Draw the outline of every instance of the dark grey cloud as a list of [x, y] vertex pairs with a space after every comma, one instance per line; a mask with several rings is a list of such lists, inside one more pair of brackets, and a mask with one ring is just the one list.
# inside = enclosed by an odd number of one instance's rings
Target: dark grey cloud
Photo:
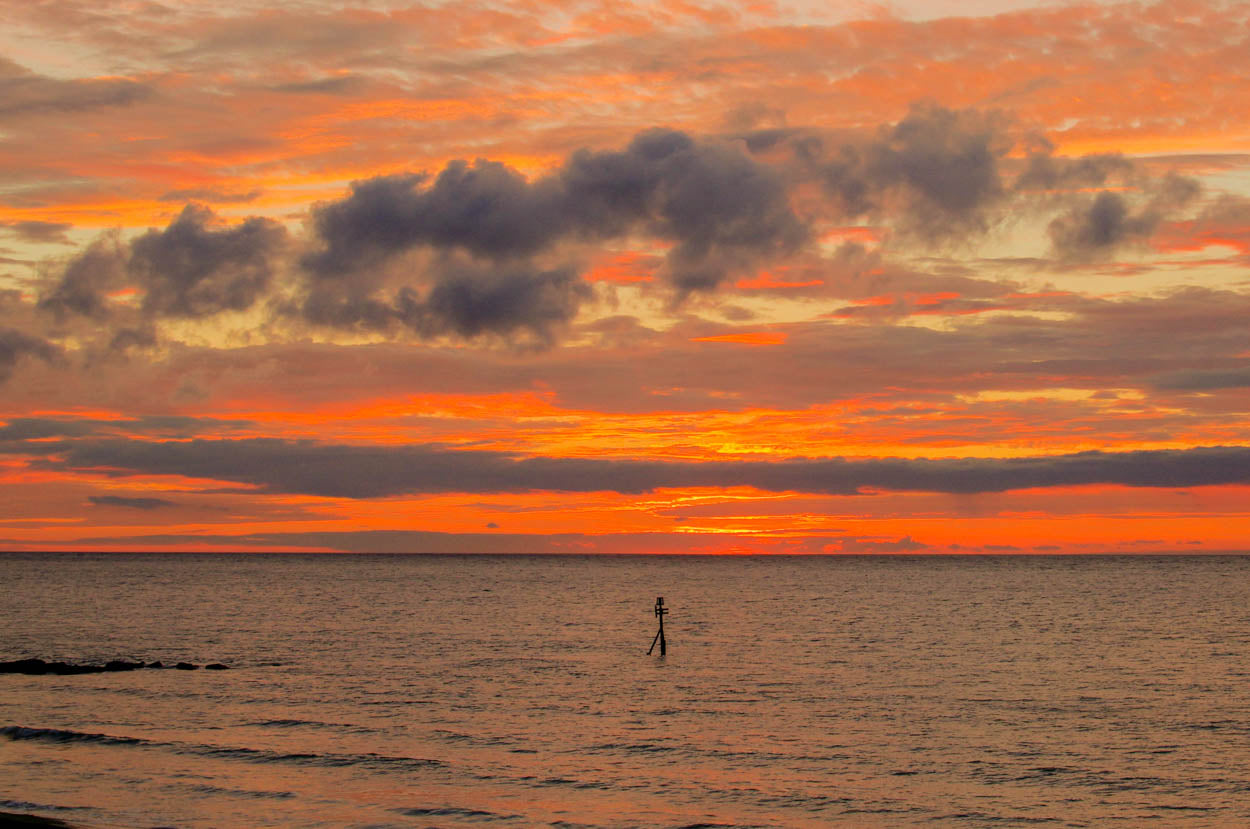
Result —
[[490, 335], [511, 339], [522, 333], [533, 343], [550, 346], [558, 332], [575, 317], [582, 303], [592, 297], [592, 289], [572, 268], [538, 269], [524, 265], [480, 263], [452, 257], [431, 266], [424, 275], [424, 294], [405, 286], [392, 296], [352, 293], [349, 287], [326, 282], [315, 285], [302, 305], [301, 314], [311, 322], [337, 327], [382, 330], [401, 324], [423, 337], [454, 336], [467, 339]]
[[1231, 368], [1211, 369], [1195, 369], [1166, 373], [1155, 378], [1154, 387], [1163, 390], [1190, 391], [1198, 392], [1240, 388], [1250, 388], [1250, 366], [1239, 366]]
[[61, 359], [61, 350], [45, 340], [31, 336], [10, 328], [0, 328], [0, 383], [7, 381], [18, 361], [24, 357], [32, 356], [51, 363]]
[[66, 114], [102, 107], [126, 106], [150, 97], [153, 91], [145, 85], [125, 79], [90, 79], [60, 80], [34, 73], [7, 59], [0, 57], [0, 119], [43, 113]]
[[1171, 175], [1147, 185], [1144, 199], [1136, 207], [1125, 194], [1109, 191], [1100, 192], [1052, 221], [1048, 228], [1053, 247], [1060, 258], [1081, 260], [1109, 255], [1122, 245], [1143, 243], [1153, 234], [1161, 222], [1194, 200], [1200, 192], [1200, 187], [1194, 180], [1175, 175]]
[[779, 461], [704, 462], [525, 457], [500, 452], [451, 450], [433, 446], [326, 445], [270, 439], [165, 441], [108, 440], [67, 440], [44, 463], [58, 468], [119, 475], [168, 474], [243, 484], [266, 492], [356, 498], [443, 492], [603, 491], [636, 494], [659, 488], [749, 486], [764, 490], [850, 495], [879, 490], [971, 494], [1043, 487], [1109, 484], [1149, 487], [1181, 487], [1250, 482], [1250, 447], [1223, 446], [1176, 450], [1111, 453], [1093, 451], [1067, 455], [1019, 458], [905, 459], [854, 460], [797, 458]]
[[930, 241], [985, 228], [991, 219], [984, 210], [1004, 195], [999, 163], [1013, 145], [1006, 132], [1007, 121], [997, 113], [972, 110], [952, 110], [931, 104], [919, 104], [899, 123], [881, 129], [872, 141], [845, 142], [829, 150], [819, 141], [808, 140], [798, 145], [799, 154], [813, 167], [828, 192], [836, 198], [844, 215], [855, 217], [883, 211], [899, 211], [903, 229]]
[[159, 201], [179, 203], [194, 202], [224, 204], [248, 203], [258, 198], [263, 194], [262, 190], [256, 189], [245, 191], [228, 191], [212, 188], [197, 188], [168, 191], [159, 197]]
[[272, 276], [272, 260], [285, 242], [286, 234], [281, 225], [271, 220], [254, 217], [232, 227], [212, 229], [213, 213], [205, 207], [191, 204], [164, 231], [152, 230], [130, 242], [129, 273], [147, 289], [142, 305], [145, 311], [162, 316], [199, 317], [227, 310], [243, 310], [250, 307], [267, 289]]
[[591, 288], [572, 269], [538, 270], [463, 266], [444, 269], [423, 300], [402, 308], [404, 322], [414, 329], [428, 336], [452, 333], [465, 338], [473, 338], [485, 333], [509, 335], [519, 329], [526, 329], [540, 341], [549, 343], [555, 330], [568, 323], [576, 314], [580, 304], [591, 297]]
[[839, 551], [844, 553], [873, 554], [915, 552], [930, 548], [930, 545], [915, 541], [909, 535], [893, 541], [855, 538], [844, 539], [839, 546]]
[[66, 265], [54, 287], [40, 298], [38, 307], [63, 319], [72, 314], [99, 319], [108, 316], [108, 307], [105, 300], [106, 293], [124, 284], [126, 269], [125, 249], [114, 234], [95, 241]]
[[[278, 222], [253, 216], [236, 226], [216, 228], [214, 214], [206, 207], [190, 204], [164, 230], [152, 230], [124, 244], [113, 234], [96, 241], [64, 267], [56, 284], [40, 299], [38, 306], [62, 318], [74, 314], [99, 319], [109, 316], [106, 293], [130, 283], [145, 291], [141, 309], [147, 316], [200, 317], [228, 310], [245, 310], [266, 293], [273, 275], [274, 261], [286, 242], [286, 232]], [[122, 344], [144, 344], [146, 329], [139, 328], [128, 334], [117, 332]]]
[[95, 433], [98, 421], [86, 420], [63, 420], [47, 418], [11, 418], [0, 430], [0, 442], [37, 440], [55, 437], [85, 436]]
[[143, 325], [136, 327], [120, 327], [109, 340], [109, 351], [113, 353], [124, 353], [133, 348], [148, 348], [157, 344], [157, 336], [154, 327], [150, 325]]
[[[255, 428], [254, 422], [238, 420], [223, 420], [176, 415], [154, 415], [139, 418], [111, 420], [86, 418], [58, 418], [24, 417], [11, 418], [0, 429], [0, 441], [8, 442], [38, 440], [60, 437], [78, 437], [127, 434], [173, 438], [184, 438], [207, 432]], [[18, 451], [23, 451], [21, 447], [11, 447]]]
[[358, 75], [344, 75], [327, 78], [282, 84], [269, 87], [275, 91], [284, 93], [299, 94], [349, 95], [361, 90], [366, 84], [366, 80]]
[[1024, 191], [1050, 191], [1104, 186], [1115, 177], [1129, 179], [1136, 173], [1136, 165], [1120, 154], [1097, 154], [1074, 158], [1056, 157], [1047, 153], [1035, 153], [1030, 155], [1025, 169], [1014, 182], [1014, 189]]
[[0, 222], [0, 226], [9, 230], [25, 241], [40, 243], [70, 243], [65, 233], [74, 226], [68, 223], [49, 222], [29, 220], [14, 222]]
[[378, 265], [390, 257], [418, 247], [461, 252], [498, 263], [533, 256], [564, 240], [607, 240], [640, 230], [675, 244], [667, 260], [666, 276], [681, 294], [713, 288], [731, 273], [762, 258], [788, 255], [806, 240], [806, 228], [789, 207], [784, 182], [775, 170], [756, 161], [736, 147], [697, 141], [675, 130], [655, 129], [638, 134], [623, 151], [577, 151], [559, 170], [531, 182], [506, 165], [491, 161], [451, 162], [432, 180], [421, 174], [387, 176], [355, 183], [348, 198], [321, 206], [314, 212], [313, 229], [320, 248], [304, 258], [304, 266], [318, 278], [340, 278]]
[[1127, 200], [1119, 193], [1104, 191], [1091, 198], [1087, 203], [1051, 221], [1048, 231], [1055, 249], [1063, 255], [1080, 257], [1094, 253], [1110, 251], [1122, 243], [1147, 239], [1158, 223], [1158, 217], [1147, 213], [1132, 214]]
[[[1098, 154], [1075, 158], [1054, 157], [1050, 143], [1036, 135], [1014, 135], [1009, 119], [995, 111], [947, 109], [933, 104], [918, 104], [897, 124], [882, 127], [873, 138], [829, 141], [811, 133], [793, 138], [790, 145], [802, 169], [819, 180], [844, 217], [887, 220], [906, 237], [930, 244], [963, 239], [1017, 218], [1023, 213], [1060, 211], [1048, 230], [1060, 259], [1086, 259], [1108, 255], [1119, 246], [1147, 240], [1161, 222], [1191, 203], [1200, 190], [1196, 180], [1173, 174], [1154, 179], [1141, 164], [1115, 154]], [[1031, 153], [1010, 186], [1005, 181], [1006, 171], [1019, 166], [1007, 156], [1021, 142]], [[1129, 193], [1106, 190], [1089, 196], [1081, 191], [1114, 186]]]
[[762, 260], [778, 260], [796, 251], [807, 238], [807, 229], [790, 208], [784, 181], [775, 169], [754, 160], [733, 146], [695, 141], [682, 132], [654, 128], [637, 135], [623, 152], [576, 152], [559, 173], [569, 215], [578, 217], [572, 224], [583, 235], [601, 238], [617, 236], [640, 224], [654, 236], [677, 243], [667, 257], [666, 277], [681, 295], [713, 289], [734, 272], [750, 268]]
[[459, 248], [470, 253], [496, 259], [530, 255], [548, 246], [563, 228], [558, 192], [547, 179], [532, 185], [518, 172], [498, 162], [479, 160], [472, 164], [453, 160], [428, 187], [420, 187], [427, 177], [416, 173], [387, 176], [354, 183], [347, 199], [320, 206], [314, 213], [314, 231], [324, 248], [303, 260], [311, 272], [323, 276], [338, 276], [375, 265], [386, 257], [424, 244], [438, 248]]
[[97, 506], [130, 508], [146, 511], [176, 506], [175, 502], [164, 499], [148, 497], [99, 496], [88, 496], [88, 501]]

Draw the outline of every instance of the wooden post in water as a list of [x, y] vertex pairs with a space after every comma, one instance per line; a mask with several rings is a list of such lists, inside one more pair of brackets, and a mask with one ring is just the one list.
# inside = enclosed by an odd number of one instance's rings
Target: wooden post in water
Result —
[[663, 597], [657, 597], [654, 612], [659, 621], [659, 629], [647, 653], [649, 656], [655, 648], [657, 640], [660, 646], [660, 656], [666, 655], [666, 643], [663, 623], [664, 615], [668, 612], [668, 608], [664, 608]]

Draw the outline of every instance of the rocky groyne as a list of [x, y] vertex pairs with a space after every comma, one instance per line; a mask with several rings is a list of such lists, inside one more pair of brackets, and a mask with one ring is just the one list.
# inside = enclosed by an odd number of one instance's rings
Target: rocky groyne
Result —
[[[167, 664], [157, 661], [148, 663], [119, 660], [113, 660], [103, 664], [72, 664], [58, 661], [50, 662], [40, 659], [22, 659], [13, 661], [0, 662], [0, 673], [35, 675], [72, 675], [130, 671], [146, 669], [198, 670], [201, 666], [197, 664], [186, 662]], [[212, 663], [204, 666], [205, 670], [226, 670], [230, 667], [221, 663]]]

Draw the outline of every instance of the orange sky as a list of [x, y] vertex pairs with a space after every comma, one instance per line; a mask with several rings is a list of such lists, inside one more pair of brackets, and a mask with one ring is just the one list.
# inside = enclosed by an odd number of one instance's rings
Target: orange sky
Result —
[[1043, 553], [1243, 551], [1250, 543], [1250, 35], [1250, 9], [1237, 2], [779, 4], [549, 2], [490, 4], [185, 2], [174, 10], [55, 0], [0, 9], [0, 490], [0, 549], [293, 550], [456, 552]]

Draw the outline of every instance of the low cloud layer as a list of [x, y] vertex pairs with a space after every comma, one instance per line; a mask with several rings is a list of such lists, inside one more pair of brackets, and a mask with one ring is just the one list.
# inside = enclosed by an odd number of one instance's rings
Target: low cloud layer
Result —
[[799, 458], [780, 461], [697, 462], [530, 457], [498, 452], [453, 450], [418, 446], [392, 447], [317, 444], [268, 439], [149, 442], [129, 440], [79, 440], [60, 445], [36, 444], [31, 447], [47, 457], [41, 464], [59, 469], [122, 475], [175, 475], [247, 485], [265, 492], [356, 498], [448, 492], [482, 493], [543, 491], [642, 493], [662, 488], [747, 486], [766, 491], [852, 495], [877, 490], [971, 494], [1033, 488], [1103, 484], [1149, 487], [1186, 487], [1250, 482], [1250, 447], [1227, 446], [1174, 450], [1123, 452], [1093, 452], [1029, 458], [897, 459], [860, 460]]
[[119, 507], [144, 511], [148, 511], [176, 506], [174, 502], [164, 499], [149, 497], [103, 496], [88, 496], [88, 500], [95, 506], [108, 507]]

